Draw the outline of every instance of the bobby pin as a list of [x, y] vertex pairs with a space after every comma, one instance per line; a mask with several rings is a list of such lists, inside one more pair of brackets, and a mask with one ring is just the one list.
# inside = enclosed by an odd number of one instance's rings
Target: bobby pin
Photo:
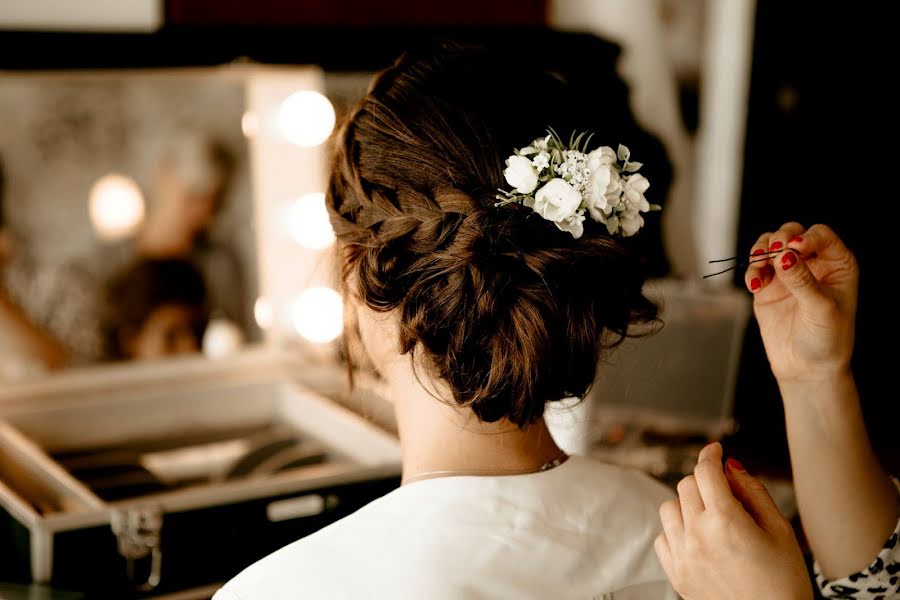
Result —
[[733, 266], [721, 271], [703, 276], [704, 279], [723, 274], [742, 267], [745, 267], [757, 262], [763, 262], [768, 261], [770, 256], [776, 254], [783, 252], [785, 249], [776, 250], [753, 255], [761, 258], [755, 258], [745, 262], [739, 260], [743, 257], [738, 256], [729, 258], [713, 260], [709, 260], [709, 264], [726, 262], [735, 260], [740, 261]]

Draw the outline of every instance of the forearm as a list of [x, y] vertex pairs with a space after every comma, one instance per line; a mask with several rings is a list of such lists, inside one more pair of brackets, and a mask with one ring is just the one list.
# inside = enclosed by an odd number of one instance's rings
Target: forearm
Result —
[[824, 575], [829, 578], [838, 578], [860, 571], [873, 560], [896, 525], [900, 512], [897, 492], [879, 463], [871, 447], [862, 416], [857, 389], [851, 373], [847, 372], [822, 382], [779, 383], [784, 403], [795, 488], [804, 530]]
[[65, 365], [67, 357], [62, 345], [28, 319], [21, 309], [8, 299], [0, 289], [0, 351], [5, 356], [13, 355], [23, 359], [37, 361], [44, 366], [51, 369], [59, 368]]

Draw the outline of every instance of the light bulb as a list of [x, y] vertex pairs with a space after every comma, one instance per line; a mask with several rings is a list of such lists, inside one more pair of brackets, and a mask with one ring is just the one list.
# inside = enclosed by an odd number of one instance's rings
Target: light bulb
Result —
[[210, 358], [219, 358], [234, 353], [243, 345], [244, 337], [242, 330], [235, 323], [228, 319], [224, 318], [214, 318], [209, 323], [204, 333], [202, 341], [202, 348], [203, 354]]
[[271, 302], [266, 297], [259, 297], [254, 304], [254, 316], [258, 326], [262, 329], [268, 329], [272, 326], [274, 319], [274, 314]]
[[278, 118], [278, 125], [283, 137], [292, 143], [302, 147], [312, 147], [323, 143], [331, 134], [335, 125], [335, 111], [329, 100], [319, 92], [308, 90], [293, 93], [281, 103]]
[[321, 193], [312, 193], [303, 196], [294, 201], [289, 208], [287, 222], [288, 229], [293, 239], [303, 247], [315, 250], [321, 250], [330, 246], [335, 241], [335, 237], [325, 204], [325, 195]]
[[89, 193], [89, 215], [95, 232], [100, 239], [106, 241], [115, 241], [131, 236], [143, 224], [145, 217], [145, 205], [143, 196], [136, 182], [131, 178], [118, 174], [108, 174], [97, 180], [93, 185]]
[[247, 110], [242, 116], [241, 123], [242, 131], [245, 137], [249, 139], [255, 137], [259, 132], [261, 127], [259, 115], [252, 111]]
[[343, 332], [343, 301], [339, 293], [329, 287], [311, 287], [304, 291], [295, 301], [292, 308], [292, 322], [297, 333], [310, 342], [323, 344], [333, 341]]

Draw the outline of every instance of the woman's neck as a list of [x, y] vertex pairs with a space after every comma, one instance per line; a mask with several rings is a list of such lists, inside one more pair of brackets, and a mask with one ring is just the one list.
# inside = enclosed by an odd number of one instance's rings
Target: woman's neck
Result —
[[389, 382], [389, 392], [394, 403], [402, 451], [404, 481], [437, 475], [474, 474], [512, 474], [538, 471], [544, 465], [564, 455], [555, 443], [542, 418], [523, 430], [505, 419], [494, 423], [484, 423], [478, 420], [472, 411], [444, 401], [451, 394], [445, 385], [435, 385], [422, 368], [418, 369], [418, 379], [413, 370], [408, 356], [403, 356], [393, 363], [385, 374]]

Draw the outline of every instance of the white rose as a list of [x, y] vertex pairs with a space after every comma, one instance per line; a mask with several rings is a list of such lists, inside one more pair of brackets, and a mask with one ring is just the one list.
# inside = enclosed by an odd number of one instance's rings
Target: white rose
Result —
[[604, 146], [596, 149], [587, 155], [587, 168], [593, 171], [603, 165], [612, 165], [616, 160], [616, 153], [609, 147]]
[[644, 195], [649, 187], [649, 182], [643, 175], [635, 174], [624, 180], [624, 194], [630, 206], [641, 212], [649, 212], [650, 206]]
[[640, 213], [623, 213], [619, 219], [619, 227], [620, 225], [623, 237], [629, 237], [637, 233], [644, 226], [644, 220]]
[[555, 222], [560, 222], [573, 216], [579, 208], [582, 200], [581, 196], [575, 188], [561, 178], [554, 178], [539, 189], [535, 197], [533, 210], [546, 219]]
[[619, 228], [619, 219], [617, 215], [613, 214], [608, 217], [604, 222], [606, 224], [607, 230], [610, 235], [615, 235]]
[[585, 219], [584, 210], [579, 210], [573, 215], [554, 224], [561, 230], [571, 233], [575, 239], [579, 239], [583, 234], [583, 223]]
[[526, 157], [513, 155], [506, 160], [507, 167], [504, 171], [504, 176], [508, 184], [514, 188], [521, 194], [530, 194], [537, 186], [539, 178], [537, 172], [532, 165], [532, 161]]
[[620, 204], [621, 184], [621, 177], [612, 167], [606, 164], [602, 164], [592, 171], [588, 184], [585, 205], [594, 221], [603, 222], [603, 217], [607, 216]]

